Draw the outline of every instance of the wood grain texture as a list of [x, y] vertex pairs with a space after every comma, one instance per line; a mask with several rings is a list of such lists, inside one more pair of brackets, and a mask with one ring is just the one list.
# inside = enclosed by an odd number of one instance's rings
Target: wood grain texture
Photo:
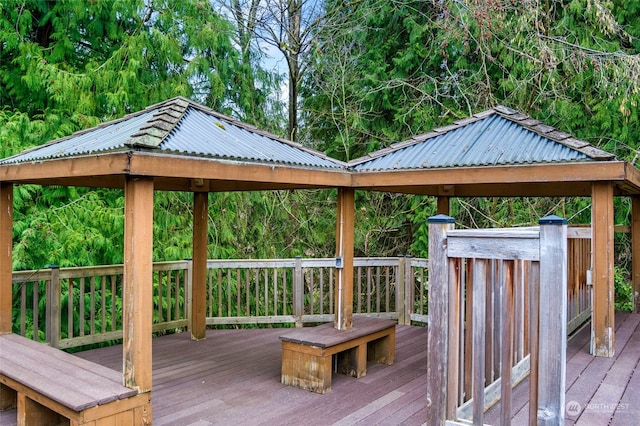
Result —
[[5, 182], [0, 182], [0, 334], [12, 332], [12, 305], [13, 301], [12, 294], [12, 252], [13, 242], [12, 238], [13, 234], [13, 184]]
[[125, 187], [125, 212], [123, 298], [123, 379], [126, 386], [141, 392], [151, 390], [152, 384], [151, 364], [152, 360], [151, 348], [152, 328], [152, 299], [153, 275], [152, 254], [153, 194], [154, 188], [152, 178], [128, 178]]
[[610, 357], [614, 355], [615, 344], [614, 339], [614, 277], [613, 270], [615, 249], [614, 244], [613, 186], [609, 183], [594, 182], [592, 192], [592, 225], [593, 229], [592, 244], [593, 262], [592, 266], [593, 290], [593, 335], [592, 350], [594, 355], [599, 356]]

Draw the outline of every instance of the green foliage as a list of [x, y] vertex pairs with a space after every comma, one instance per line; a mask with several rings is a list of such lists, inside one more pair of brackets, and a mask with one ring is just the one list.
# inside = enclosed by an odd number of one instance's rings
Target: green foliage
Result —
[[614, 269], [614, 278], [615, 300], [614, 304], [616, 311], [632, 311], [633, 307], [633, 289], [628, 272], [617, 265]]

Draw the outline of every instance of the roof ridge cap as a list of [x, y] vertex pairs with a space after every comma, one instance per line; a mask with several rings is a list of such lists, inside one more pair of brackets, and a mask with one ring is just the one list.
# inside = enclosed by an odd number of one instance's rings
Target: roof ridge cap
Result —
[[594, 160], [610, 160], [615, 159], [615, 155], [599, 148], [585, 141], [579, 139], [570, 134], [558, 129], [558, 128], [548, 125], [528, 115], [521, 112], [502, 105], [497, 105], [492, 109], [501, 117], [515, 123], [528, 130], [562, 145], [568, 148], [579, 152]]
[[[146, 124], [140, 127], [138, 132], [134, 133], [131, 137], [125, 144], [131, 147], [159, 148], [159, 146], [183, 118], [188, 108], [193, 105], [193, 102], [183, 97], [175, 97], [165, 102], [154, 105], [158, 110]], [[147, 112], [154, 108], [146, 109]]]

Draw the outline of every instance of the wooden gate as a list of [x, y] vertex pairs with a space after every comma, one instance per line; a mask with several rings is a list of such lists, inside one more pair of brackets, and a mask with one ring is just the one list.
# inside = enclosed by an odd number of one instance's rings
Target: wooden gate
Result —
[[472, 421], [474, 425], [482, 425], [485, 409], [497, 400], [501, 400], [501, 425], [511, 424], [511, 389], [529, 374], [530, 380], [529, 396], [530, 400], [529, 424], [559, 425], [564, 423], [567, 322], [567, 225], [564, 219], [554, 216], [541, 219], [538, 227], [479, 230], [454, 230], [454, 218], [438, 215], [429, 220], [430, 289], [427, 366], [428, 372], [427, 397], [427, 425], [469, 424], [462, 421]]

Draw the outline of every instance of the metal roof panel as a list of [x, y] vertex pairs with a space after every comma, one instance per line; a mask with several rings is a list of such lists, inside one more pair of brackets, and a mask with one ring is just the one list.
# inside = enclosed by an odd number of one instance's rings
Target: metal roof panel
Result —
[[[611, 159], [613, 156], [587, 144], [578, 150], [575, 143], [564, 145], [561, 140], [567, 140], [566, 133], [556, 131], [550, 126], [541, 127], [537, 122], [533, 129], [509, 118], [512, 115], [521, 121], [522, 114], [501, 115], [500, 110], [494, 110], [493, 113], [476, 115], [474, 120], [466, 119], [446, 127], [442, 133], [431, 134], [427, 137], [414, 137], [412, 141], [395, 145], [395, 149], [383, 155], [372, 154], [367, 158], [357, 159], [350, 163], [352, 169], [358, 171], [382, 171], [427, 168], [444, 168], [526, 164], [589, 161], [605, 158]], [[584, 151], [587, 147], [604, 154], [600, 156], [590, 155], [589, 151]], [[550, 134], [559, 135], [560, 140], [549, 138]], [[541, 135], [536, 129], [545, 131]]]

